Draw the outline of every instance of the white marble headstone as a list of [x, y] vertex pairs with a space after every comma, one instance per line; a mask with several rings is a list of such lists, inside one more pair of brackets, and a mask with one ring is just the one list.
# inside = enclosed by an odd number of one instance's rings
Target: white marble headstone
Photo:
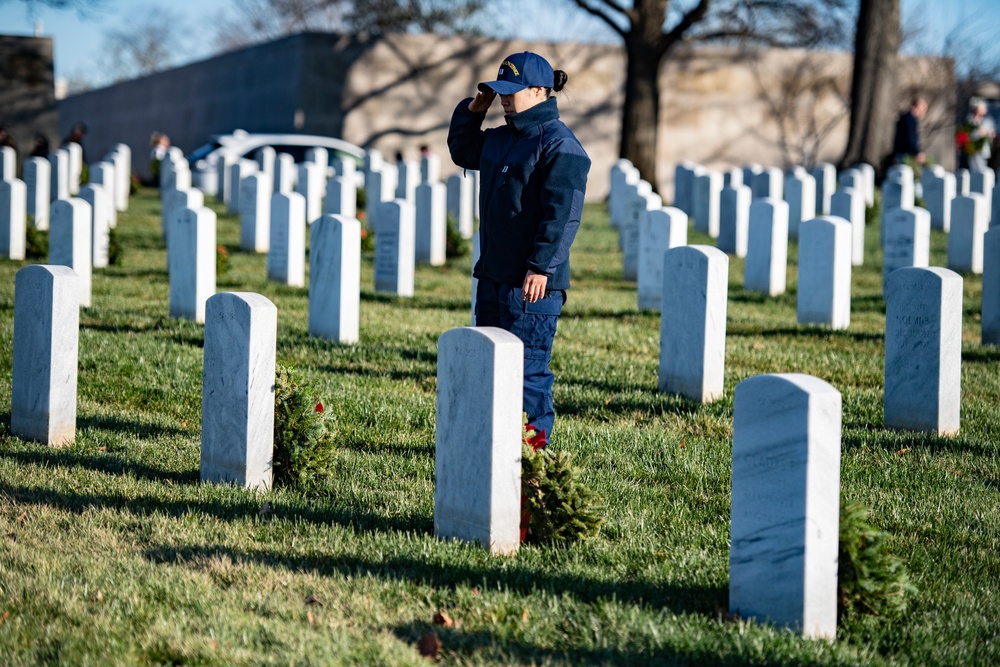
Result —
[[273, 188], [274, 193], [288, 194], [294, 191], [296, 183], [297, 170], [293, 155], [285, 153], [280, 153], [276, 155]]
[[420, 183], [435, 183], [441, 180], [441, 160], [439, 156], [433, 153], [429, 153], [421, 156], [419, 165], [420, 171]]
[[68, 171], [69, 167], [69, 159], [68, 152], [64, 150], [56, 150], [49, 154], [50, 170], [50, 197], [52, 201], [68, 199], [70, 195], [68, 183], [69, 183]]
[[777, 200], [782, 200], [783, 194], [784, 175], [781, 169], [774, 167], [764, 168], [759, 174], [754, 176], [752, 183], [753, 199], [762, 198], [769, 198]]
[[227, 212], [231, 214], [239, 214], [240, 210], [240, 185], [245, 177], [257, 171], [257, 163], [252, 160], [240, 159], [229, 165], [230, 180], [230, 188], [229, 199], [227, 203]]
[[831, 197], [837, 186], [836, 179], [836, 167], [830, 163], [819, 163], [810, 170], [816, 184], [816, 215], [820, 216], [830, 214]]
[[45, 230], [49, 229], [51, 172], [51, 166], [47, 159], [40, 157], [32, 157], [25, 160], [23, 166], [23, 175], [27, 190], [26, 195], [26, 215], [31, 216], [32, 224], [36, 229]]
[[66, 142], [63, 147], [67, 154], [67, 184], [69, 195], [72, 196], [79, 194], [80, 183], [83, 163], [83, 153], [81, 145], [75, 142]]
[[16, 153], [15, 149], [9, 146], [0, 146], [0, 181], [10, 181], [16, 178]]
[[449, 176], [446, 182], [446, 205], [447, 215], [452, 218], [453, 224], [457, 225], [456, 229], [464, 239], [468, 239], [472, 237], [474, 226], [474, 185], [472, 177], [460, 173]]
[[67, 266], [74, 270], [78, 277], [77, 284], [79, 291], [78, 303], [82, 307], [91, 307], [92, 248], [91, 231], [92, 212], [89, 204], [80, 198], [54, 201], [51, 206], [51, 216], [49, 236], [49, 264]]
[[749, 291], [760, 292], [773, 296], [783, 294], [786, 288], [788, 236], [787, 232], [788, 206], [786, 202], [773, 198], [753, 199], [750, 207], [749, 220], [748, 245], [745, 267], [744, 288]]
[[114, 206], [113, 200], [103, 185], [90, 183], [80, 188], [79, 197], [90, 205], [91, 211], [92, 268], [106, 268], [109, 263], [109, 255], [111, 220], [111, 212]]
[[170, 250], [168, 264], [170, 288], [169, 311], [171, 317], [188, 319], [200, 323], [205, 323], [206, 301], [215, 294], [217, 253], [216, 234], [217, 219], [213, 210], [204, 207], [192, 208], [183, 207], [174, 210], [169, 223]]
[[21, 260], [25, 259], [26, 243], [26, 224], [27, 190], [25, 183], [19, 179], [13, 178], [9, 180], [0, 180], [0, 257], [13, 260]]
[[930, 229], [930, 215], [925, 209], [915, 208], [911, 209], [896, 209], [890, 212], [883, 222], [885, 240], [883, 246], [883, 286], [895, 270], [906, 267], [926, 267], [929, 263]]
[[305, 287], [305, 243], [306, 227], [305, 198], [297, 192], [279, 193], [273, 195], [271, 201], [271, 217], [269, 246], [266, 263], [267, 276], [269, 280], [296, 287]]
[[412, 203], [415, 202], [415, 191], [420, 182], [420, 162], [411, 160], [405, 160], [397, 164], [397, 182], [394, 196], [398, 199], [404, 199]]
[[223, 292], [215, 295], [207, 300], [203, 358], [202, 427], [200, 481], [234, 484], [245, 488], [269, 489], [272, 479], [277, 310], [273, 303], [259, 294]]
[[984, 255], [982, 279], [981, 332], [981, 341], [983, 345], [1000, 345], [1000, 226], [990, 228], [984, 235]]
[[307, 161], [298, 165], [298, 177], [294, 191], [303, 196], [305, 203], [305, 218], [307, 222], [313, 222], [322, 215], [322, 201], [326, 185], [325, 169], [313, 162]]
[[375, 239], [375, 255], [374, 259], [375, 291], [391, 293], [403, 297], [412, 297], [414, 292], [415, 234], [415, 215], [413, 205], [402, 199], [384, 203], [380, 213], [383, 218], [379, 226]]
[[695, 245], [672, 248], [663, 255], [662, 306], [660, 340], [659, 391], [681, 395], [701, 403], [714, 401], [723, 395], [729, 258], [721, 250], [708, 246]]
[[846, 329], [850, 323], [851, 302], [852, 230], [851, 224], [842, 218], [831, 216], [816, 218], [803, 222], [800, 228], [798, 258], [797, 319], [800, 324], [815, 324], [828, 326], [834, 329]]
[[493, 553], [510, 554], [517, 552], [520, 539], [522, 394], [523, 378], [523, 344], [514, 334], [495, 327], [468, 328], [447, 330], [438, 340], [438, 349], [434, 524], [436, 537], [446, 540], [455, 539], [479, 543]]
[[270, 237], [270, 203], [272, 194], [271, 187], [272, 177], [262, 171], [249, 175], [241, 180], [239, 199], [241, 224], [240, 243], [241, 249], [260, 253], [268, 252]]
[[72, 443], [75, 439], [77, 392], [80, 291], [77, 274], [71, 269], [63, 266], [30, 265], [19, 269], [15, 277], [14, 302], [13, 364], [11, 395], [11, 433], [18, 437], [37, 441], [54, 446]]
[[309, 316], [308, 335], [343, 343], [356, 343], [359, 339], [361, 237], [361, 225], [356, 219], [339, 215], [324, 215], [310, 225], [310, 253]]
[[812, 638], [835, 638], [837, 625], [839, 520], [842, 401], [839, 391], [824, 381], [801, 373], [754, 376], [738, 384], [735, 390], [732, 465], [729, 609], [744, 618], [753, 618], [784, 626]]
[[649, 183], [645, 181], [641, 181], [631, 192], [629, 207], [630, 214], [620, 229], [620, 236], [623, 258], [623, 279], [629, 281], [636, 281], [638, 277], [640, 234], [641, 223], [649, 211], [659, 209], [663, 207], [662, 199], [652, 189]]
[[439, 182], [425, 182], [418, 185], [415, 191], [415, 259], [417, 263], [428, 263], [434, 266], [442, 266], [446, 260], [447, 223], [446, 214], [446, 186]]
[[694, 221], [696, 230], [707, 234], [713, 238], [717, 238], [719, 234], [719, 215], [720, 197], [723, 184], [722, 174], [706, 169], [703, 173], [696, 176], [694, 180]]
[[327, 181], [326, 192], [323, 210], [325, 215], [342, 215], [349, 218], [354, 218], [357, 214], [357, 189], [353, 177], [335, 176]]
[[[115, 166], [114, 208], [118, 211], [124, 211], [128, 208], [131, 180], [131, 150], [129, 146], [123, 143], [118, 143], [112, 150], [110, 157]], [[187, 174], [190, 180], [190, 171], [188, 167]], [[188, 166], [185, 160], [184, 167]]]
[[804, 221], [814, 219], [816, 206], [816, 187], [815, 178], [802, 170], [787, 174], [785, 181], [785, 198], [789, 206], [789, 215], [788, 230], [790, 238], [799, 238], [799, 225]]
[[[108, 161], [104, 161], [90, 166], [89, 171], [89, 182], [102, 187], [108, 198], [110, 203], [109, 207], [108, 220], [109, 227], [115, 228], [117, 223], [117, 211], [114, 200], [114, 193], [117, 181], [114, 163]], [[161, 200], [165, 197], [165, 191], [161, 191]]]
[[958, 274], [940, 267], [922, 268], [901, 268], [890, 275], [886, 284], [886, 318], [884, 392], [884, 421], [886, 427], [954, 435], [960, 428], [962, 320], [963, 280]]
[[946, 232], [950, 231], [950, 223], [951, 203], [956, 195], [956, 186], [954, 174], [945, 172], [941, 177], [928, 170], [923, 179], [923, 198], [927, 209], [931, 217], [931, 223], [932, 229], [938, 229]]
[[954, 271], [980, 274], [983, 270], [983, 237], [987, 229], [987, 219], [988, 211], [984, 197], [976, 192], [966, 196], [958, 196], [952, 201], [951, 218], [951, 229], [948, 236], [947, 249], [947, 266]]
[[663, 207], [658, 209], [647, 211], [645, 216], [640, 218], [639, 229], [637, 288], [638, 305], [640, 309], [660, 310], [663, 292], [663, 255], [669, 249], [687, 244], [688, 216], [676, 207]]
[[720, 226], [717, 247], [724, 252], [742, 258], [746, 256], [749, 221], [749, 214], [752, 197], [751, 187], [740, 185], [733, 188], [723, 188], [720, 199]]
[[843, 188], [832, 194], [830, 202], [830, 215], [845, 219], [851, 224], [852, 232], [852, 266], [862, 266], [864, 259], [864, 247], [866, 224], [864, 199], [862, 193], [851, 188]]

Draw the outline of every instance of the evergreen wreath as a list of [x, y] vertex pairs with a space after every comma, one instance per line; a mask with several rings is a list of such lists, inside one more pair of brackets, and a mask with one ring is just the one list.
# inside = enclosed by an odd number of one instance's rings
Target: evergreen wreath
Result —
[[528, 425], [524, 431], [522, 443], [522, 541], [562, 545], [585, 540], [597, 534], [603, 521], [601, 512], [604, 508], [603, 500], [581, 481], [581, 469], [573, 463], [571, 453], [564, 451], [554, 451], [546, 446], [545, 434]]
[[332, 471], [336, 449], [334, 438], [334, 430], [321, 401], [316, 398], [315, 393], [292, 368], [277, 362], [275, 369], [275, 399], [273, 457], [273, 480], [275, 486], [285, 486], [308, 490], [314, 488], [326, 478]]

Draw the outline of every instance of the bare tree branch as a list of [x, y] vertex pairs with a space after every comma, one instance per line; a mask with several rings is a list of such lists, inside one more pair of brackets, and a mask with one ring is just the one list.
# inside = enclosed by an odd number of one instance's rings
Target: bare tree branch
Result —
[[[618, 34], [624, 39], [628, 34], [626, 30], [621, 27], [613, 16], [596, 7], [591, 6], [586, 0], [574, 0], [578, 7], [602, 20]], [[620, 7], [617, 3], [611, 4], [605, 0], [606, 4], [621, 12], [632, 22], [631, 12], [625, 9]]]

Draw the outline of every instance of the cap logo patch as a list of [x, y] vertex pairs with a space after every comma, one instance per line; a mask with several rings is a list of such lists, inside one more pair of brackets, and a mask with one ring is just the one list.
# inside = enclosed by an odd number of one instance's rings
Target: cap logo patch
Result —
[[508, 67], [512, 70], [515, 76], [519, 76], [518, 70], [516, 66], [508, 60], [503, 62], [499, 74], [503, 74], [503, 68]]

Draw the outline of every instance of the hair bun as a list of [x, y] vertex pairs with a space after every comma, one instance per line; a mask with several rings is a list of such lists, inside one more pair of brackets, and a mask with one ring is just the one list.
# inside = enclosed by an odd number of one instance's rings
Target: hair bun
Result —
[[568, 81], [568, 76], [566, 72], [562, 70], [554, 70], [554, 81], [553, 90], [557, 92], [561, 91], [565, 86]]

